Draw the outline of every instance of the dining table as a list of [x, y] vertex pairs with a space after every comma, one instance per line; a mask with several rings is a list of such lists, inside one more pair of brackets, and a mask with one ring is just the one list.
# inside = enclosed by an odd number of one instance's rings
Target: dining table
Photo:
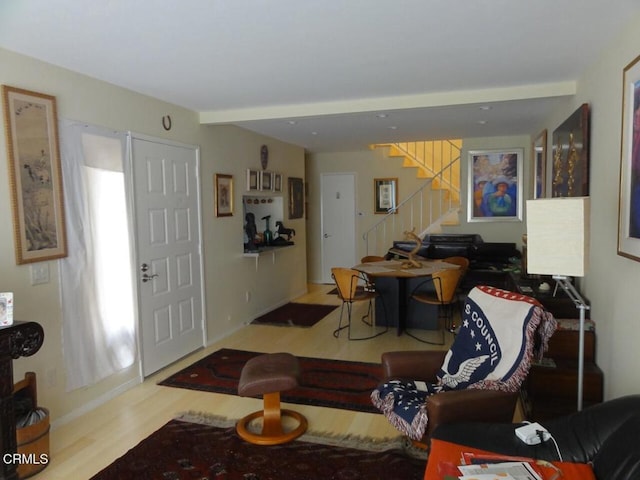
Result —
[[[413, 264], [409, 264], [407, 260], [392, 259], [373, 262], [361, 263], [351, 268], [358, 271], [375, 280], [379, 278], [387, 278], [394, 279], [397, 283], [397, 298], [393, 300], [398, 311], [388, 311], [386, 320], [388, 325], [389, 317], [397, 319], [397, 335], [401, 335], [405, 329], [407, 324], [409, 296], [408, 295], [408, 286], [411, 280], [420, 278], [429, 277], [435, 273], [447, 269], [456, 269], [460, 266], [437, 259], [414, 260], [419, 266]], [[385, 294], [381, 290], [380, 294]]]

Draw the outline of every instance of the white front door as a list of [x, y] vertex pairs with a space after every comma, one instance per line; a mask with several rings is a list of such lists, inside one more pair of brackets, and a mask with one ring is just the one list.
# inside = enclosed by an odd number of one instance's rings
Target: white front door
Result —
[[321, 175], [322, 215], [322, 283], [332, 283], [331, 272], [331, 267], [351, 267], [358, 263], [356, 256], [356, 232], [355, 173], [331, 173]]
[[132, 139], [132, 160], [133, 168], [137, 245], [140, 334], [141, 338], [143, 375], [147, 376], [190, 353], [204, 345], [204, 320], [203, 316], [200, 217], [198, 175], [199, 152], [197, 147], [166, 143], [158, 140], [135, 136]]

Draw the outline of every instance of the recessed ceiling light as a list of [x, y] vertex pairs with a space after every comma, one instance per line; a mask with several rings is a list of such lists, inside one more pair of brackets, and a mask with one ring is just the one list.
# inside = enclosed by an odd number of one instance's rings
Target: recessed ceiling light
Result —
[[475, 123], [481, 124], [479, 125], [483, 125], [487, 124], [487, 121], [485, 120], [479, 120]]
[[392, 130], [397, 130], [398, 127], [396, 126], [389, 126], [388, 128]]
[[484, 105], [479, 107], [479, 109], [482, 111], [488, 111], [492, 109], [492, 107], [488, 105]]
[[388, 114], [384, 113], [380, 113], [375, 116], [378, 118], [383, 119], [388, 117]]
[[313, 132], [312, 130], [311, 135], [318, 135], [318, 132], [314, 131]]
[[292, 125], [296, 125], [297, 123], [298, 122], [294, 120], [290, 120], [289, 119], [288, 124]]

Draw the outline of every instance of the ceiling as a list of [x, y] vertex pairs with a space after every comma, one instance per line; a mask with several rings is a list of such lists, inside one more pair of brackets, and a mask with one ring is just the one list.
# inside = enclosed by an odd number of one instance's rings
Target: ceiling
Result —
[[614, 39], [621, 27], [640, 11], [639, 0], [455, 0], [103, 0], [97, 3], [75, 0], [0, 0], [0, 46], [122, 87], [200, 112], [201, 123], [232, 124], [318, 152], [360, 149], [377, 142], [532, 134], [551, 113], [559, 100], [575, 93], [576, 81]]

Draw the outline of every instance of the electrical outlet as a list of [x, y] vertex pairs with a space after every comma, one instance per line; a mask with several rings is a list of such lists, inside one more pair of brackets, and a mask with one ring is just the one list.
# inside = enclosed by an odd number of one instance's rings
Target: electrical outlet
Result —
[[40, 263], [31, 265], [31, 285], [36, 285], [49, 283], [50, 279], [49, 266], [48, 262], [44, 262]]

